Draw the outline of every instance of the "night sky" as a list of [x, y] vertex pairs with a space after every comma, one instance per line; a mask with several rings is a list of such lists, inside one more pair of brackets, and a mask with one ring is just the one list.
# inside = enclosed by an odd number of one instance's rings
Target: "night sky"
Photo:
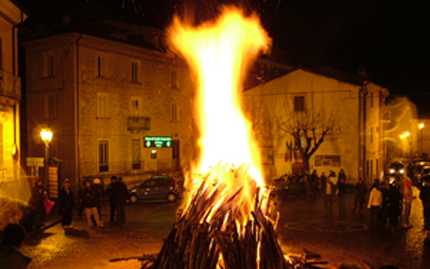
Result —
[[[430, 108], [427, 104], [430, 100], [430, 29], [430, 1], [364, 0], [244, 0], [240, 2], [246, 9], [255, 11], [260, 15], [263, 25], [274, 40], [274, 47], [285, 51], [286, 58], [285, 62], [293, 65], [300, 64], [307, 67], [316, 67], [327, 66], [355, 74], [360, 67], [365, 67], [371, 81], [389, 89], [392, 96], [401, 95], [409, 97], [418, 106], [421, 116], [430, 112]], [[36, 18], [41, 14], [46, 21], [48, 14], [57, 14], [71, 7], [88, 2], [97, 3], [114, 12], [119, 16], [152, 26], [165, 28], [175, 12], [182, 12], [186, 6], [194, 8], [197, 22], [214, 15], [220, 3], [239, 3], [233, 0], [209, 0], [203, 1], [181, 0], [24, 0], [16, 0], [28, 9]]]

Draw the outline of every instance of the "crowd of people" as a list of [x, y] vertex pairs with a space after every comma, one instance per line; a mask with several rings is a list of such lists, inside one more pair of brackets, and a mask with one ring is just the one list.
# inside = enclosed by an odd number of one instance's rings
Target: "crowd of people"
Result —
[[95, 178], [93, 181], [89, 180], [84, 180], [84, 187], [80, 191], [79, 201], [77, 210], [80, 216], [84, 210], [87, 220], [88, 228], [97, 227], [104, 227], [104, 222], [101, 217], [103, 210], [103, 202], [106, 196], [108, 197], [110, 209], [110, 223], [125, 223], [125, 217], [124, 206], [126, 205], [128, 198], [128, 190], [121, 177], [119, 180], [116, 176], [112, 176], [109, 183], [105, 189], [103, 182], [99, 178]]
[[[389, 178], [384, 178], [382, 182], [377, 178], [369, 188], [365, 184], [362, 178], [359, 178], [354, 187], [354, 201], [351, 209], [352, 213], [362, 214], [366, 207], [370, 212], [370, 220], [369, 225], [371, 229], [375, 229], [384, 227], [393, 232], [395, 231], [400, 222], [403, 228], [411, 228], [412, 226], [409, 219], [412, 208], [412, 201], [418, 197], [413, 196], [412, 191], [412, 180], [406, 175], [398, 175], [396, 179], [391, 182]], [[325, 208], [325, 212], [328, 216], [333, 213], [333, 204], [337, 202], [339, 214], [345, 213], [346, 209], [345, 204], [345, 199], [347, 192], [347, 187], [346, 182], [347, 178], [345, 170], [341, 169], [337, 174], [331, 170], [327, 175], [323, 171], [319, 177], [315, 169], [310, 175], [303, 176], [306, 187], [306, 194], [309, 199], [313, 199], [321, 197], [324, 199]], [[429, 232], [430, 228], [430, 180], [423, 180], [422, 186], [418, 186], [420, 190], [419, 197], [423, 204], [424, 224], [426, 232], [426, 238], [430, 238]]]

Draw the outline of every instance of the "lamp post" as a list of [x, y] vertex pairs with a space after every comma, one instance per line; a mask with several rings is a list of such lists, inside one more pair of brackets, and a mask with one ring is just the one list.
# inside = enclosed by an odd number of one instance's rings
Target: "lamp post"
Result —
[[422, 158], [423, 154], [423, 129], [425, 125], [423, 124], [425, 123], [420, 123], [419, 125], [418, 123], [418, 127], [420, 130], [420, 155]]
[[48, 185], [48, 154], [49, 144], [52, 140], [53, 135], [52, 131], [48, 128], [43, 128], [40, 133], [42, 141], [45, 143], [45, 187], [47, 183]]

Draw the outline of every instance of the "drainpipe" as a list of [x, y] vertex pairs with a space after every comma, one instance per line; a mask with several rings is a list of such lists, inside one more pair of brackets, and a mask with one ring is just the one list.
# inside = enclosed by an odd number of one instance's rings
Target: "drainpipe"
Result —
[[366, 116], [367, 118], [366, 109], [367, 104], [366, 99], [368, 93], [367, 86], [370, 81], [364, 80], [362, 86], [359, 91], [359, 124], [358, 133], [359, 141], [358, 150], [359, 154], [358, 158], [359, 162], [358, 173], [359, 177], [363, 178], [363, 180], [366, 184], [365, 170], [366, 164], [365, 151], [366, 153]]
[[81, 153], [80, 146], [80, 123], [79, 125], [80, 117], [79, 118], [80, 113], [79, 110], [80, 106], [79, 102], [80, 98], [80, 86], [79, 63], [79, 42], [82, 38], [82, 34], [80, 34], [78, 38], [75, 43], [76, 43], [76, 81], [75, 102], [74, 101], [75, 107], [74, 106], [75, 115], [75, 129], [74, 127], [75, 133], [75, 162], [76, 166], [75, 166], [77, 177], [78, 175], [78, 183], [80, 188], [82, 183], [81, 180], [82, 177], [81, 172], [81, 160], [80, 151]]

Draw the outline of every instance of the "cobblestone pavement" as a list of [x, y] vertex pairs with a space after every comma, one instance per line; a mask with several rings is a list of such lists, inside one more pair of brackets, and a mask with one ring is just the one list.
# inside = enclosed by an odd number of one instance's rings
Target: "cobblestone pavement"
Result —
[[66, 233], [59, 223], [39, 233], [34, 234], [26, 240], [21, 248], [22, 252], [33, 259], [28, 268], [58, 269], [79, 268], [89, 268], [93, 269], [106, 268], [141, 268], [141, 263], [136, 260], [110, 262], [111, 259], [133, 257], [137, 257], [146, 254], [158, 253], [161, 248], [163, 241], [172, 227], [176, 216], [176, 209], [180, 203], [160, 203], [152, 202], [126, 206], [126, 224], [112, 224], [108, 222], [108, 204], [105, 204], [102, 218], [106, 224], [104, 228], [87, 229], [85, 216], [74, 216], [72, 226]]
[[[321, 255], [323, 260], [329, 262], [327, 268], [337, 268], [340, 264], [351, 261], [369, 264], [376, 268], [383, 265], [392, 264], [404, 269], [430, 269], [430, 247], [423, 245], [422, 216], [422, 207], [419, 199], [414, 200], [412, 206], [411, 222], [414, 226], [408, 230], [399, 226], [393, 234], [384, 229], [369, 230], [368, 225], [369, 212], [365, 209], [362, 215], [351, 213], [353, 195], [349, 195], [346, 199], [346, 210], [345, 214], [339, 214], [335, 205], [333, 215], [324, 215], [324, 205], [322, 199], [310, 200], [303, 198], [287, 198], [277, 197], [277, 205], [280, 215], [278, 230], [279, 239], [285, 253], [302, 253], [307, 250]], [[173, 203], [142, 203], [126, 206], [126, 213], [127, 222], [123, 224], [108, 224], [108, 204], [104, 208], [103, 219], [107, 225], [103, 228], [87, 229], [84, 216], [74, 216], [73, 227], [69, 232], [65, 233], [60, 224], [56, 224], [40, 233], [34, 234], [27, 239], [21, 249], [25, 254], [33, 258], [28, 269], [86, 268], [95, 269], [108, 268], [140, 268], [141, 263], [135, 259], [115, 262], [110, 262], [111, 259], [137, 257], [143, 254], [151, 254], [158, 253], [174, 222], [177, 210], [181, 202]], [[418, 195], [416, 189], [413, 194]]]
[[[298, 199], [278, 199], [278, 207], [281, 215], [278, 233], [287, 253], [289, 248], [298, 251], [306, 249], [319, 254], [332, 265], [336, 267], [343, 263], [352, 261], [372, 265], [375, 269], [388, 264], [395, 265], [403, 269], [430, 269], [430, 247], [424, 244], [424, 237], [422, 211], [422, 203], [418, 198], [413, 201], [410, 221], [413, 227], [408, 229], [401, 227], [401, 221], [394, 233], [384, 228], [371, 231], [368, 227], [370, 213], [368, 209], [364, 210], [362, 215], [352, 213], [353, 201], [353, 193], [346, 197], [346, 208], [345, 213], [340, 214], [336, 202], [333, 206], [333, 215], [324, 215], [324, 204], [321, 198], [316, 200]], [[419, 190], [413, 189], [414, 195], [418, 197]]]

